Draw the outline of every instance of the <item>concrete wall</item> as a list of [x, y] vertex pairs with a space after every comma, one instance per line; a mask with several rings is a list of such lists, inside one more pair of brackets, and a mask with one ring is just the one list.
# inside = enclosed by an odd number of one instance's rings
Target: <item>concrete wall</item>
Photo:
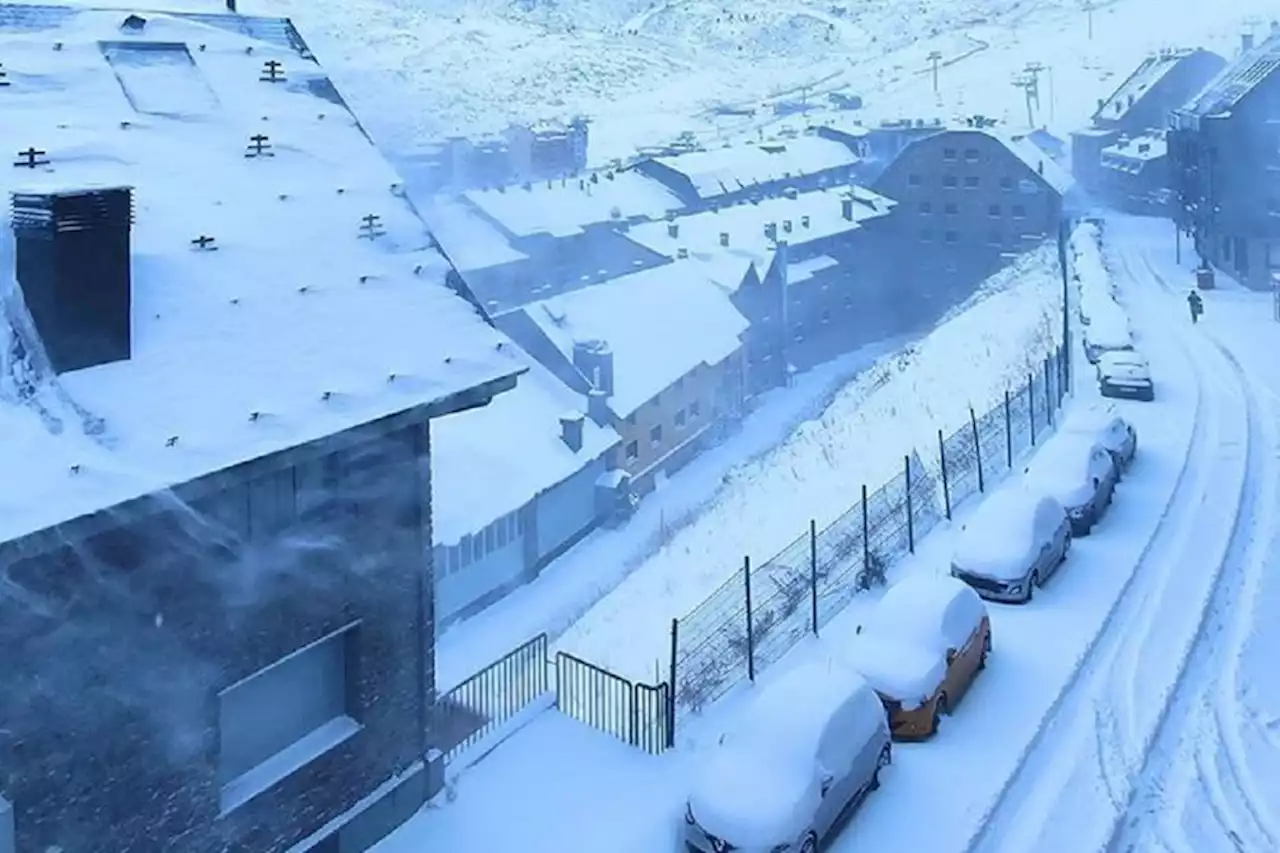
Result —
[[[433, 675], [430, 541], [428, 438], [425, 422], [390, 432], [376, 424], [312, 447], [310, 455], [246, 479], [233, 471], [179, 490], [183, 498], [157, 497], [119, 526], [23, 555], [5, 567], [14, 585], [0, 599], [0, 655], [6, 662], [6, 689], [0, 693], [0, 716], [11, 736], [0, 738], [1, 781], [18, 814], [17, 851], [41, 853], [55, 844], [67, 853], [136, 850], [217, 853], [227, 850], [283, 851], [339, 819], [391, 777], [411, 767], [431, 744], [430, 709]], [[353, 621], [359, 626], [347, 658], [348, 713], [362, 725], [359, 731], [241, 806], [221, 813], [219, 691]]]

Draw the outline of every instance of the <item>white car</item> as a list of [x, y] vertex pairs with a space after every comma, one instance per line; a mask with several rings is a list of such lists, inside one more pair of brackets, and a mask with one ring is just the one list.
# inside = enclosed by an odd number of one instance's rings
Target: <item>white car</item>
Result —
[[1154, 400], [1154, 387], [1149, 365], [1145, 357], [1135, 350], [1125, 351], [1116, 350], [1102, 353], [1096, 363], [1097, 376], [1100, 393], [1105, 397], [1121, 397], [1149, 401]]
[[880, 785], [880, 773], [891, 763], [892, 750], [886, 714], [877, 694], [859, 675], [835, 661], [801, 664], [761, 687], [744, 709], [738, 725], [707, 755], [688, 797], [683, 834], [684, 849], [693, 853], [813, 853], [842, 826], [842, 819]]
[[951, 574], [973, 588], [981, 598], [996, 601], [1026, 603], [1032, 599], [1034, 588], [1042, 585], [1066, 559], [1072, 537], [1070, 524], [1063, 506], [1050, 495], [1034, 492], [1022, 485], [998, 490], [982, 502], [960, 532], [952, 559]]
[[1102, 354], [1108, 352], [1130, 351], [1134, 349], [1134, 344], [1129, 326], [1127, 314], [1112, 301], [1105, 309], [1096, 311], [1091, 317], [1091, 321], [1082, 334], [1086, 356], [1091, 364], [1097, 364]]
[[1071, 523], [1072, 535], [1086, 536], [1101, 518], [1112, 500], [1119, 472], [1111, 453], [1100, 443], [1089, 437], [1063, 433], [1056, 436], [1043, 446], [1026, 471], [1028, 486], [1052, 497], [1064, 508]]
[[1071, 409], [1062, 423], [1061, 433], [1073, 435], [1095, 441], [1107, 449], [1121, 474], [1127, 470], [1135, 457], [1138, 439], [1135, 428], [1118, 413], [1111, 404], [1100, 404]]

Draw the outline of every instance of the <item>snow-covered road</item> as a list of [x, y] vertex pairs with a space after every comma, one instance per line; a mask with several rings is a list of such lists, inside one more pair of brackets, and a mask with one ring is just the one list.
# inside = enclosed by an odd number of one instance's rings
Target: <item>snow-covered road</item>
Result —
[[1080, 666], [1065, 699], [1047, 721], [969, 849], [978, 853], [998, 851], [1089, 851], [1102, 849], [1131, 795], [1143, 795], [1143, 764], [1161, 762], [1157, 733], [1201, 672], [1191, 651], [1211, 636], [1212, 614], [1231, 612], [1233, 592], [1268, 540], [1251, 535], [1273, 508], [1274, 459], [1260, 448], [1267, 439], [1267, 410], [1233, 355], [1187, 323], [1180, 293], [1169, 294], [1127, 242], [1111, 236], [1129, 307], [1149, 322], [1165, 327], [1186, 355], [1201, 392], [1190, 455], [1165, 515]]

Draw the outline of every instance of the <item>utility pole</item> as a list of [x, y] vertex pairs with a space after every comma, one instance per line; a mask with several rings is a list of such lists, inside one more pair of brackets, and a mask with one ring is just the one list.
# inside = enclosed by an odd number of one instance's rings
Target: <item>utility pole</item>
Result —
[[928, 54], [927, 58], [931, 63], [932, 83], [934, 95], [939, 94], [939, 74], [940, 62], [942, 58], [942, 53], [937, 50], [933, 50]]
[[1028, 62], [1024, 68], [1024, 72], [1029, 78], [1029, 95], [1033, 99], [1036, 111], [1039, 112], [1041, 108], [1041, 102], [1039, 96], [1040, 91], [1039, 86], [1040, 78], [1040, 74], [1046, 70], [1046, 66], [1036, 60], [1032, 62]]
[[1028, 74], [1024, 73], [1014, 77], [1012, 83], [1016, 88], [1020, 88], [1024, 91], [1027, 114], [1027, 124], [1029, 128], [1034, 127], [1034, 120], [1032, 90], [1033, 86], [1032, 78]]
[[1091, 0], [1084, 0], [1083, 7], [1087, 17], [1087, 32], [1089, 41], [1093, 40], [1094, 35], [1093, 18], [1093, 13], [1096, 7], [1095, 3]]

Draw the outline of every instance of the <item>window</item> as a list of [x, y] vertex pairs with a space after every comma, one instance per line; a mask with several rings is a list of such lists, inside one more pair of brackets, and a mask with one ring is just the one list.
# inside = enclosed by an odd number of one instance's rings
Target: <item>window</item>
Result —
[[674, 425], [678, 428], [682, 428], [685, 426], [687, 419], [687, 414], [685, 408], [681, 408], [675, 413], [674, 420]]
[[1003, 236], [1001, 231], [997, 230], [991, 230], [988, 235], [988, 243], [993, 246], [999, 246], [1003, 245]]
[[517, 534], [524, 534], [526, 530], [526, 523], [524, 514], [518, 511], [515, 515], [516, 530]]
[[294, 652], [219, 693], [219, 776], [222, 813], [228, 813], [329, 751], [359, 731], [354, 686], [359, 683], [355, 668], [358, 657], [357, 628], [354, 624]]
[[1014, 205], [1012, 208], [1012, 217], [1020, 219], [1026, 217], [1026, 211], [1025, 206], [1021, 205]]
[[978, 150], [975, 148], [967, 148], [964, 152], [964, 159], [968, 162], [977, 162], [979, 158]]
[[923, 201], [919, 203], [919, 212], [922, 214], [930, 214], [932, 211], [932, 203], [928, 201]]
[[923, 242], [929, 242], [933, 240], [933, 234], [932, 230], [928, 229], [922, 229], [919, 233], [920, 240]]
[[496, 522], [486, 527], [484, 534], [484, 545], [486, 553], [496, 550], [497, 546], [497, 524]]
[[472, 558], [474, 562], [480, 562], [485, 556], [484, 538], [482, 533], [473, 536], [471, 540], [472, 548]]
[[942, 183], [945, 188], [956, 188], [958, 185], [958, 180], [956, 176], [952, 175], [947, 175], [942, 178]]
[[632, 441], [626, 445], [625, 453], [627, 462], [635, 462], [638, 458], [638, 441]]
[[956, 243], [958, 240], [958, 233], [955, 231], [946, 231], [944, 237], [946, 243]]
[[853, 297], [850, 295], [846, 295], [844, 298], [844, 306], [848, 309], [853, 307], [854, 305]]
[[825, 324], [829, 323], [831, 319], [831, 313], [829, 309], [823, 309], [821, 313], [821, 322]]
[[460, 552], [461, 569], [470, 565], [472, 552], [471, 535], [466, 535], [460, 541], [457, 547]]
[[1001, 205], [997, 204], [992, 204], [988, 206], [988, 215], [991, 217], [1001, 217]]
[[496, 546], [500, 548], [506, 546], [509, 541], [509, 516], [505, 516], [495, 523], [496, 533]]
[[922, 181], [921, 176], [913, 173], [908, 175], [908, 186], [917, 186], [921, 185]]
[[1007, 176], [1000, 179], [1000, 189], [1006, 191], [1012, 190], [1013, 186], [1013, 179]]
[[689, 417], [695, 419], [700, 416], [700, 401], [695, 400], [690, 403], [689, 408]]
[[958, 207], [956, 203], [950, 202], [945, 204], [944, 210], [947, 215], [956, 215], [958, 212]]
[[523, 526], [520, 520], [520, 513], [516, 512], [508, 516], [507, 519], [509, 530], [509, 537], [511, 541], [515, 541], [523, 531]]
[[661, 444], [663, 435], [662, 426], [660, 425], [655, 425], [649, 432], [650, 443], [655, 447]]
[[980, 180], [978, 176], [969, 175], [971, 176], [965, 176], [964, 181], [964, 185], [966, 189], [975, 189], [979, 187]]
[[943, 155], [943, 159], [949, 161], [955, 161], [957, 158], [957, 150], [954, 148], [944, 148]]

